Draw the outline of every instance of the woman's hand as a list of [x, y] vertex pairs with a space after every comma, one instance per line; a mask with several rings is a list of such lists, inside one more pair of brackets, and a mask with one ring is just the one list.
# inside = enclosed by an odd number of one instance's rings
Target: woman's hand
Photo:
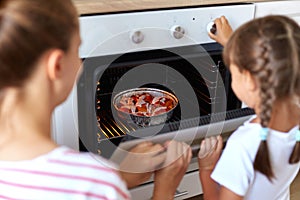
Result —
[[130, 150], [125, 158], [120, 165], [120, 173], [123, 179], [127, 183], [127, 187], [130, 188], [134, 187], [148, 180], [151, 176], [155, 170], [161, 166], [166, 159], [166, 155], [167, 155], [165, 147], [160, 144], [154, 144], [151, 142], [142, 142]]
[[201, 142], [200, 149], [198, 153], [198, 158], [199, 170], [213, 170], [216, 164], [220, 157], [223, 145], [222, 137], [220, 136], [214, 137], [216, 136], [211, 136], [213, 137], [206, 138]]
[[177, 188], [181, 180], [185, 173], [190, 162], [192, 156], [192, 152], [190, 146], [183, 142], [170, 141], [166, 143], [167, 149], [167, 156], [162, 168], [155, 172], [154, 183], [154, 192], [153, 199], [165, 199], [163, 200], [173, 199]]
[[223, 46], [225, 46], [233, 31], [227, 19], [223, 16], [221, 16], [221, 17], [214, 20], [214, 22], [216, 26], [217, 32], [214, 34], [210, 32], [208, 33], [209, 37], [219, 43]]

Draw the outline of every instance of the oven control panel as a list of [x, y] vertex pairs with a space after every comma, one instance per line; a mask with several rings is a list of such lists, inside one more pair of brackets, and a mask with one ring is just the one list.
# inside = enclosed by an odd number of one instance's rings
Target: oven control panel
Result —
[[80, 51], [80, 56], [83, 58], [95, 56], [118, 54], [154, 49], [167, 48], [214, 42], [208, 36], [207, 31], [211, 30], [214, 19], [223, 15], [227, 17], [233, 29], [254, 18], [255, 5], [250, 3], [248, 4], [239, 4], [218, 6], [189, 8], [181, 8], [173, 9], [135, 12], [107, 14], [88, 16], [81, 16], [80, 19], [82, 42], [83, 41]]

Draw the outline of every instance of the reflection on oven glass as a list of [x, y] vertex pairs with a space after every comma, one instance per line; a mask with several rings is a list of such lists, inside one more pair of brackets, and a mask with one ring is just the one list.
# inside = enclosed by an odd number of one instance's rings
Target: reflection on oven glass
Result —
[[[228, 111], [240, 107], [240, 103], [235, 97], [230, 88], [230, 74], [222, 62], [221, 53], [215, 53], [209, 56], [214, 60], [203, 58], [201, 53], [197, 54], [194, 59], [198, 66], [194, 66], [189, 62], [181, 57], [169, 51], [160, 50], [156, 50], [138, 53], [138, 55], [125, 54], [121, 56], [104, 71], [99, 78], [96, 84], [96, 93], [95, 106], [98, 124], [100, 130], [106, 138], [124, 137], [130, 133], [149, 125], [158, 125], [156, 124], [146, 124], [142, 119], [142, 125], [135, 122], [138, 120], [132, 120], [132, 116], [138, 115], [139, 112], [133, 114], [137, 107], [132, 112], [132, 107], [125, 105], [121, 108], [127, 108], [131, 115], [131, 120], [120, 117], [116, 117], [113, 113], [113, 98], [117, 95], [112, 92], [118, 81], [122, 79], [122, 76], [135, 67], [147, 63], [159, 63], [169, 67], [176, 71], [181, 77], [171, 71], [167, 71], [162, 76], [162, 81], [164, 84], [153, 82], [139, 87], [146, 87], [170, 91], [174, 94], [169, 86], [180, 85], [182, 77], [188, 81], [192, 88], [197, 98], [200, 116], [191, 114], [182, 119], [181, 104], [188, 105], [183, 108], [192, 111], [196, 108], [193, 103], [189, 103], [190, 99], [188, 96], [180, 99], [178, 105], [174, 110], [171, 117], [164, 121], [165, 125], [163, 126], [162, 131], [172, 131], [178, 129], [178, 124], [181, 120], [185, 120], [207, 116], [214, 112], [213, 108], [217, 106], [222, 106], [226, 102]], [[218, 95], [218, 91], [225, 88], [227, 96], [222, 96]], [[201, 67], [201, 73], [196, 69]], [[228, 97], [232, 98], [227, 101]]]

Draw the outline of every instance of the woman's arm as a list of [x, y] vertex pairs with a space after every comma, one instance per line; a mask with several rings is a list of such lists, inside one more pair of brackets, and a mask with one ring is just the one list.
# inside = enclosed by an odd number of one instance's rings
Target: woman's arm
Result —
[[122, 178], [126, 183], [128, 188], [132, 188], [139, 185], [144, 182], [148, 180], [156, 169], [161, 165], [162, 165], [165, 160], [167, 155], [166, 148], [159, 144], [155, 144], [151, 142], [142, 142], [130, 150], [127, 154], [122, 162], [121, 162], [119, 171]]
[[184, 175], [189, 164], [192, 156], [191, 147], [183, 142], [172, 141], [167, 143], [167, 157], [162, 168], [155, 172], [154, 181], [154, 187], [153, 200], [173, 200], [177, 188]]
[[180, 182], [183, 177], [190, 162], [192, 155], [190, 146], [182, 142], [172, 141], [165, 143], [165, 145], [155, 144], [151, 142], [145, 142], [141, 143], [129, 151], [127, 155], [120, 165], [120, 174], [123, 179], [127, 184], [127, 187], [130, 188], [134, 187], [144, 182], [149, 179], [151, 175], [155, 172], [154, 183], [153, 200], [158, 200], [162, 199], [166, 200], [173, 199], [177, 188]]

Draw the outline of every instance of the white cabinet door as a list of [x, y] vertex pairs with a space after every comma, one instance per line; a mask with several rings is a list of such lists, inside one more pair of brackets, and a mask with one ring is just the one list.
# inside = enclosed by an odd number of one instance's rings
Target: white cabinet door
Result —
[[300, 0], [288, 0], [286, 1], [279, 1], [263, 2], [255, 3], [255, 18], [256, 18], [272, 14], [275, 15], [284, 15], [290, 17], [296, 21], [300, 26]]

